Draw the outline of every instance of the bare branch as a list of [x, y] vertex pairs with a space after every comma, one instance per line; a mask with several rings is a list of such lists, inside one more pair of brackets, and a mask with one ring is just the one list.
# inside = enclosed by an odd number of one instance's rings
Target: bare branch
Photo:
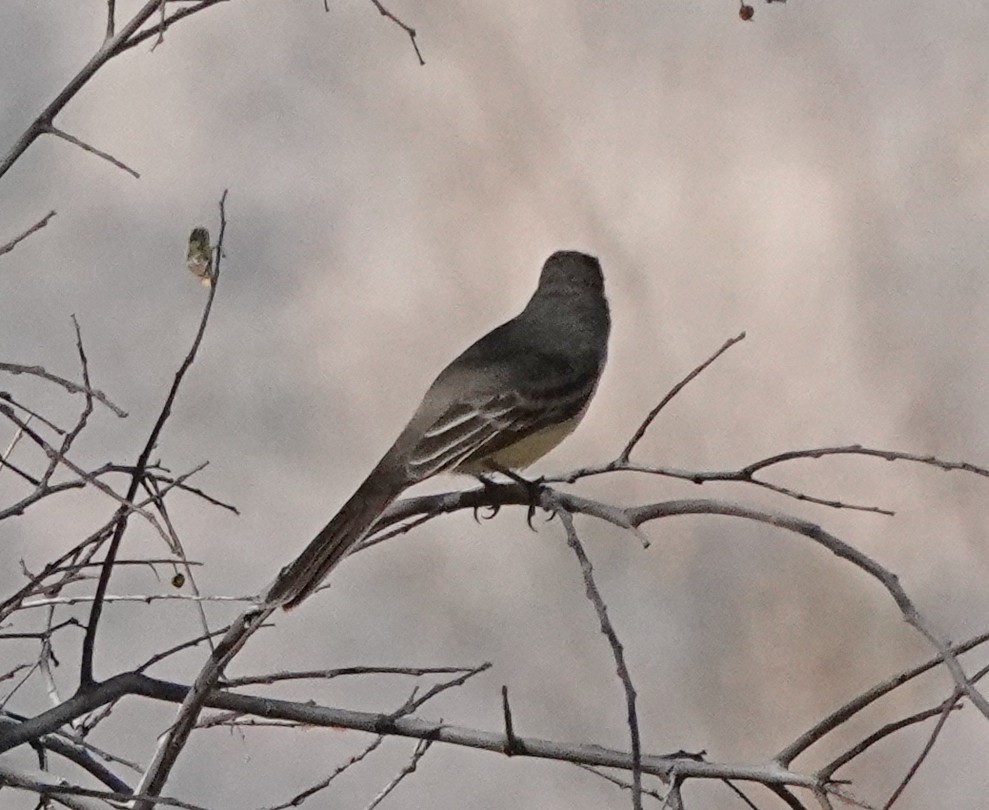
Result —
[[[230, 628], [213, 651], [209, 659], [184, 697], [176, 719], [170, 730], [162, 737], [154, 757], [142, 779], [137, 790], [150, 797], [158, 796], [197, 722], [200, 711], [208, 702], [227, 664], [240, 650], [252, 634], [260, 628], [276, 608], [267, 607], [257, 612], [243, 614], [232, 623]], [[152, 810], [154, 802], [142, 798], [133, 805], [134, 810]]]
[[[899, 582], [898, 577], [869, 557], [825, 530], [817, 524], [783, 513], [762, 511], [738, 505], [708, 500], [686, 500], [615, 511], [636, 525], [651, 520], [672, 515], [701, 514], [716, 514], [738, 517], [768, 524], [807, 537], [875, 578], [887, 591], [899, 608], [905, 620], [930, 642], [939, 653], [954, 682], [988, 720], [989, 702], [972, 684], [962, 669], [946, 638], [920, 613]], [[573, 499], [563, 498], [565, 508]]]
[[[139, 603], [150, 604], [157, 601], [183, 601], [187, 602], [198, 601], [244, 603], [255, 603], [256, 596], [224, 596], [218, 595], [202, 596], [180, 593], [164, 593], [162, 594], [104, 594], [102, 601], [109, 603]], [[96, 595], [81, 595], [77, 596], [64, 596], [40, 598], [21, 604], [20, 609], [28, 609], [60, 605], [91, 604], [96, 601]]]
[[507, 685], [502, 685], [501, 691], [506, 744], [504, 752], [507, 756], [513, 756], [516, 751], [516, 747], [518, 743], [514, 730], [514, 724], [508, 696], [508, 689]]
[[436, 684], [425, 692], [422, 696], [417, 698], [415, 690], [403, 706], [389, 716], [390, 719], [411, 714], [436, 695], [448, 689], [457, 687], [476, 675], [491, 668], [491, 663], [484, 663], [461, 675], [448, 681]]
[[[317, 706], [311, 702], [302, 703], [214, 690], [202, 696], [202, 705], [212, 708], [325, 728], [345, 728], [377, 734], [430, 740], [503, 754], [506, 743], [504, 734], [456, 726], [443, 722], [407, 716], [392, 719], [390, 715]], [[58, 707], [16, 725], [0, 725], [0, 752], [53, 731], [73, 719], [126, 695], [135, 695], [175, 703], [184, 702], [195, 689], [130, 672], [115, 676], [69, 698]], [[641, 771], [665, 779], [730, 779], [756, 782], [767, 786], [784, 785], [812, 790], [824, 788], [816, 777], [789, 770], [774, 762], [759, 764], [732, 764], [701, 761], [695, 758], [642, 755]], [[524, 737], [518, 739], [524, 756], [628, 770], [632, 769], [631, 754], [594, 745], [567, 743]], [[235, 629], [235, 635], [244, 631], [242, 626]]]
[[487, 662], [479, 667], [436, 667], [358, 666], [318, 670], [287, 672], [277, 672], [268, 674], [227, 679], [222, 682], [223, 688], [240, 688], [251, 685], [268, 684], [293, 680], [313, 679], [330, 680], [338, 677], [375, 674], [392, 674], [416, 677], [433, 674], [457, 674], [479, 672], [491, 667], [491, 663]]
[[[7, 402], [13, 407], [26, 413], [33, 419], [38, 421], [58, 435], [65, 435], [66, 431], [41, 415], [36, 411], [24, 405], [13, 398], [8, 392], [0, 391], [0, 400]], [[12, 447], [8, 445], [8, 448], [0, 459], [0, 467], [5, 457], [10, 455]], [[16, 440], [11, 443], [16, 444]], [[22, 435], [19, 431], [18, 436]]]
[[[176, 530], [171, 520], [164, 500], [165, 494], [171, 487], [166, 487], [163, 491], [155, 479], [149, 479], [145, 476], [141, 480], [142, 485], [150, 495], [169, 532], [173, 545], [179, 558], [176, 569], [183, 568], [182, 577], [188, 584], [193, 596], [202, 596], [192, 569], [194, 564], [189, 560]], [[194, 603], [204, 636], [212, 649], [212, 639], [208, 621], [202, 601], [197, 599]]]
[[722, 471], [694, 471], [637, 464], [619, 458], [607, 463], [585, 467], [562, 475], [547, 476], [544, 481], [574, 483], [582, 478], [620, 471], [641, 473], [672, 478], [698, 484], [713, 482], [739, 482], [753, 484], [798, 500], [834, 508], [871, 512], [890, 516], [894, 514], [891, 510], [816, 497], [756, 478], [755, 473], [784, 462], [803, 459], [817, 459], [840, 455], [852, 455], [879, 458], [889, 461], [905, 461], [935, 467], [942, 470], [967, 472], [983, 477], [989, 477], [989, 470], [967, 462], [948, 461], [931, 455], [922, 455], [865, 447], [859, 444], [814, 448], [790, 451], [761, 459], [736, 470]]
[[137, 179], [140, 179], [140, 174], [135, 170], [128, 166], [118, 159], [106, 152], [102, 151], [54, 126], [53, 124], [49, 124], [46, 129], [47, 133], [52, 134], [65, 140], [79, 147], [85, 151], [95, 155], [107, 161], [128, 173]]
[[883, 806], [883, 810], [889, 810], [910, 783], [929, 754], [943, 729], [951, 712], [960, 707], [957, 703], [957, 698], [950, 701], [946, 701], [935, 726], [932, 730], [924, 747], [887, 801]]
[[[579, 763], [575, 763], [577, 767], [590, 773], [624, 790], [633, 791], [633, 784], [626, 781], [615, 777], [597, 768]], [[649, 789], [643, 787], [641, 791], [643, 795], [649, 796], [661, 802], [665, 799], [658, 791]]]
[[228, 0], [199, 0], [199, 1], [174, 12], [155, 24], [135, 34], [117, 49], [117, 53], [121, 53], [134, 47], [152, 37], [156, 37], [155, 46], [162, 37], [163, 32], [180, 20], [223, 2], [228, 2]]
[[158, 46], [164, 43], [164, 36], [166, 16], [165, 8], [166, 0], [161, 0], [160, 5], [160, 21], [158, 29], [158, 35], [150, 50], [151, 52], [155, 51]]
[[161, 0], [147, 0], [130, 21], [113, 37], [105, 41], [96, 53], [32, 122], [0, 163], [0, 179], [4, 176], [24, 152], [38, 137], [46, 132], [56, 116], [104, 64], [114, 56], [119, 45], [127, 41], [131, 36], [154, 12]]
[[743, 468], [742, 472], [750, 474], [767, 467], [787, 461], [806, 458], [816, 459], [836, 455], [852, 455], [878, 457], [887, 461], [908, 461], [936, 467], [946, 471], [963, 471], [989, 478], [989, 470], [966, 462], [957, 462], [944, 460], [932, 455], [921, 455], [903, 452], [870, 448], [857, 444], [846, 446], [817, 448], [784, 452], [758, 461]]
[[607, 638], [615, 660], [617, 673], [624, 689], [626, 700], [627, 720], [630, 732], [632, 761], [632, 797], [634, 810], [642, 810], [641, 751], [636, 705], [636, 691], [631, 681], [625, 660], [623, 647], [608, 616], [606, 606], [593, 578], [593, 569], [590, 561], [576, 532], [572, 515], [564, 508], [546, 491], [544, 495], [544, 506], [560, 518], [565, 529], [568, 544], [578, 558], [585, 586], [585, 592], [595, 609], [599, 622], [601, 631]]
[[[184, 377], [194, 361], [205, 332], [219, 280], [222, 249], [226, 226], [225, 202], [227, 195], [226, 189], [221, 196], [219, 204], [221, 223], [219, 233], [213, 283], [210, 289], [198, 329], [190, 349], [179, 368], [158, 417], [138, 458], [126, 496], [126, 502], [132, 502], [141, 483], [152, 452], [168, 418]], [[122, 508], [117, 511], [114, 532], [109, 544], [91, 610], [82, 650], [80, 670], [80, 686], [84, 689], [93, 683], [93, 659], [96, 635], [103, 604], [114, 562], [128, 521], [129, 510]]]
[[99, 390], [91, 389], [54, 374], [49, 373], [42, 366], [27, 366], [19, 364], [4, 362], [0, 362], [0, 371], [4, 371], [15, 375], [20, 374], [28, 374], [40, 377], [61, 386], [71, 393], [80, 393], [91, 396], [114, 412], [118, 417], [125, 418], [129, 415], [110, 401], [106, 395]]
[[155, 664], [174, 654], [198, 645], [204, 641], [224, 634], [229, 630], [229, 626], [211, 632], [186, 641], [160, 652], [152, 656], [134, 671], [142, 673]]
[[[777, 754], [773, 759], [788, 767], [795, 758], [828, 733], [842, 725], [850, 718], [875, 701], [910, 681], [940, 665], [943, 661], [942, 656], [936, 656], [920, 665], [903, 671], [869, 689], [822, 720]], [[989, 633], [984, 633], [953, 646], [951, 651], [957, 656], [989, 641]]]
[[16, 245], [34, 233], [43, 228], [47, 225], [50, 219], [56, 215], [56, 211], [52, 210], [40, 220], [19, 235], [0, 247], [0, 256], [12, 251]]
[[[983, 715], [989, 718], [989, 702], [967, 679], [947, 640], [916, 608], [894, 574], [867, 556], [814, 523], [782, 512], [768, 512], [722, 501], [703, 499], [689, 499], [623, 508], [544, 488], [544, 498], [570, 512], [588, 514], [621, 527], [640, 527], [651, 520], [678, 515], [712, 514], [740, 518], [768, 524], [808, 538], [869, 574], [883, 586], [897, 605], [905, 619], [933, 645], [942, 658], [954, 681], [972, 701]], [[436, 515], [476, 506], [531, 505], [531, 494], [528, 488], [520, 484], [513, 483], [506, 485], [494, 485], [464, 492], [405, 499], [390, 506], [374, 526], [380, 531], [395, 523], [420, 514]]]
[[893, 722], [884, 725], [853, 746], [831, 762], [820, 771], [827, 778], [836, 771], [883, 739], [901, 730], [933, 717], [939, 717], [938, 722], [921, 758], [921, 761], [933, 743], [951, 712], [960, 708], [957, 696], [953, 696], [937, 707], [930, 708]]
[[404, 779], [415, 771], [419, 762], [426, 753], [433, 742], [429, 740], [420, 740], [413, 752], [411, 759], [399, 772], [374, 798], [367, 806], [364, 810], [374, 810], [399, 784]]
[[36, 443], [46, 454], [51, 459], [65, 466], [82, 479], [120, 504], [120, 509], [127, 514], [134, 512], [145, 518], [167, 541], [167, 536], [154, 516], [128, 498], [122, 497], [111, 488], [84, 470], [51, 445], [25, 422], [17, 417], [9, 406], [0, 404], [0, 413], [20, 428], [24, 435]]
[[710, 357], [694, 369], [670, 390], [653, 410], [647, 416], [620, 454], [617, 459], [623, 463], [627, 463], [632, 451], [645, 434], [653, 421], [660, 412], [685, 386], [732, 346], [745, 338], [747, 334], [743, 332], [735, 337], [728, 340]]
[[353, 755], [332, 771], [330, 775], [316, 784], [297, 794], [284, 803], [264, 808], [263, 810], [286, 810], [299, 806], [309, 797], [325, 789], [339, 776], [351, 767], [364, 759], [380, 746], [385, 739], [384, 735], [379, 735], [361, 751]]
[[405, 23], [386, 8], [383, 5], [379, 0], [370, 0], [380, 14], [390, 20], [407, 33], [409, 37], [420, 65], [424, 67], [425, 63], [417, 43], [416, 34], [415, 29]]

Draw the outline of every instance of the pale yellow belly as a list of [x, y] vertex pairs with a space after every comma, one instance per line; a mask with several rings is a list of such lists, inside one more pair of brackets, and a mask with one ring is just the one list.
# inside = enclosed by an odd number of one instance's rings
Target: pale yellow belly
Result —
[[551, 426], [528, 436], [512, 445], [504, 448], [490, 456], [472, 461], [457, 467], [455, 471], [475, 475], [501, 469], [520, 470], [529, 466], [554, 448], [575, 429], [580, 420], [582, 413], [576, 417], [558, 425]]

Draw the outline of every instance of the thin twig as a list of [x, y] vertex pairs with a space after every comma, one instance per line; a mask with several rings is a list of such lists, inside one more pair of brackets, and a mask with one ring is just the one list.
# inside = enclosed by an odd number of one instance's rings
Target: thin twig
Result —
[[[158, 510], [171, 536], [173, 545], [180, 559], [176, 567], [181, 567], [184, 571], [184, 576], [193, 595], [199, 597], [201, 593], [192, 570], [192, 564], [188, 558], [168, 513], [164, 499], [164, 495], [156, 480], [141, 479], [145, 490], [151, 494]], [[194, 603], [203, 633], [211, 649], [213, 648], [211, 633], [202, 599], [193, 601]]]
[[503, 715], [506, 742], [504, 752], [508, 756], [513, 756], [517, 751], [518, 741], [515, 734], [512, 714], [508, 694], [508, 689], [507, 685], [502, 685], [501, 691]]
[[52, 124], [49, 124], [46, 129], [47, 133], [57, 136], [78, 147], [107, 161], [128, 173], [139, 180], [141, 174], [110, 154], [99, 149], [75, 137], [56, 127]]
[[747, 795], [730, 780], [727, 779], [722, 782], [751, 810], [759, 810], [759, 808], [749, 799]]
[[164, 43], [164, 35], [166, 18], [165, 5], [167, 0], [160, 0], [160, 21], [158, 29], [158, 35], [150, 50], [153, 53], [159, 45]]
[[491, 668], [491, 663], [485, 663], [448, 681], [436, 684], [426, 691], [422, 696], [417, 698], [415, 691], [403, 706], [389, 716], [390, 721], [409, 714], [415, 711], [432, 698], [444, 691], [461, 685], [471, 678]]
[[414, 773], [417, 768], [418, 764], [432, 744], [432, 740], [421, 740], [417, 743], [410, 760], [399, 772], [374, 798], [367, 806], [364, 810], [374, 810], [405, 778]]
[[[632, 791], [633, 787], [631, 783], [613, 776], [597, 768], [580, 763], [575, 763], [577, 767], [603, 779], [624, 790]], [[657, 790], [649, 789], [642, 787], [642, 794], [663, 802], [664, 798]]]
[[[157, 601], [199, 601], [245, 603], [254, 604], [257, 596], [226, 596], [218, 595], [202, 596], [180, 593], [164, 593], [162, 594], [104, 594], [101, 600], [107, 603], [141, 603], [150, 604]], [[21, 603], [19, 610], [59, 605], [93, 604], [97, 597], [93, 595], [47, 597]]]
[[136, 33], [125, 42], [117, 48], [117, 53], [121, 53], [132, 48], [153, 36], [160, 37], [162, 33], [180, 20], [223, 2], [228, 2], [228, 0], [199, 0], [199, 1], [176, 11], [157, 23]]
[[408, 34], [418, 60], [421, 67], [425, 64], [417, 42], [415, 29], [405, 23], [382, 5], [381, 0], [371, 0], [371, 1], [380, 14], [393, 22]]
[[627, 720], [630, 732], [632, 761], [632, 797], [634, 810], [642, 810], [642, 790], [641, 749], [636, 704], [636, 691], [631, 681], [625, 660], [623, 647], [619, 640], [607, 613], [607, 609], [594, 580], [592, 565], [575, 530], [572, 514], [551, 497], [544, 495], [547, 507], [560, 517], [566, 532], [568, 544], [574, 552], [580, 565], [585, 587], [586, 595], [593, 605], [597, 614], [601, 631], [607, 638], [614, 657], [618, 676], [623, 686], [626, 698]]
[[[635, 508], [612, 510], [617, 512], [616, 519], [627, 520], [638, 526], [645, 522], [674, 515], [699, 514], [720, 514], [768, 524], [808, 538], [868, 574], [880, 583], [899, 608], [904, 619], [938, 651], [954, 682], [972, 702], [984, 717], [989, 718], [989, 702], [973, 685], [966, 675], [946, 638], [917, 608], [900, 583], [897, 576], [871, 558], [816, 524], [788, 514], [751, 509], [742, 505], [725, 503], [713, 500], [697, 499], [670, 502]], [[557, 497], [566, 509], [568, 504], [581, 500], [557, 493]], [[596, 504], [596, 511], [600, 516], [610, 511], [605, 504]]]
[[[237, 654], [253, 633], [260, 629], [275, 608], [267, 607], [256, 612], [243, 614], [234, 621], [228, 631], [220, 641], [183, 700], [175, 721], [171, 728], [161, 739], [154, 757], [139, 785], [137, 790], [150, 797], [158, 796], [197, 722], [200, 712], [214, 691], [227, 663]], [[133, 806], [133, 810], [153, 810], [154, 800], [139, 799]]]
[[384, 740], [384, 735], [379, 735], [362, 750], [335, 768], [331, 774], [316, 784], [297, 794], [284, 803], [267, 807], [262, 810], [285, 810], [299, 806], [308, 798], [316, 793], [325, 789], [340, 775], [354, 765], [360, 762], [378, 748]]
[[53, 561], [47, 563], [41, 573], [30, 577], [30, 581], [16, 592], [0, 603], [0, 621], [4, 620], [13, 612], [19, 608], [23, 600], [33, 594], [42, 593], [50, 594], [59, 592], [61, 584], [42, 585], [43, 582], [67, 562], [77, 560], [81, 557], [89, 560], [102, 543], [106, 541], [112, 528], [112, 523], [108, 523], [94, 532], [75, 546]]
[[115, 26], [115, 10], [116, 0], [107, 0], [108, 9], [107, 12], [107, 16], [106, 39], [109, 40], [114, 36]]
[[90, 389], [62, 377], [50, 373], [40, 366], [27, 366], [19, 364], [6, 362], [0, 362], [0, 371], [8, 372], [15, 375], [20, 374], [28, 374], [42, 378], [61, 386], [71, 393], [80, 393], [91, 396], [114, 412], [118, 417], [126, 418], [129, 414], [110, 401], [104, 393], [98, 390]]
[[50, 219], [56, 215], [56, 210], [51, 210], [48, 214], [21, 234], [0, 247], [0, 256], [12, 251], [16, 245], [37, 231], [45, 227], [48, 223]]
[[726, 341], [711, 357], [695, 368], [684, 378], [674, 386], [651, 412], [647, 416], [617, 458], [622, 462], [628, 462], [631, 453], [637, 444], [641, 440], [656, 417], [660, 412], [685, 386], [732, 346], [745, 338], [746, 334], [742, 332], [737, 336]]
[[122, 497], [109, 486], [100, 481], [64, 455], [61, 450], [54, 447], [16, 415], [8, 405], [0, 405], [0, 414], [6, 417], [21, 429], [23, 433], [42, 449], [49, 458], [63, 465], [89, 484], [120, 504], [119, 511], [125, 514], [135, 513], [145, 518], [162, 536], [167, 541], [167, 535], [156, 518], [145, 509], [134, 503], [130, 498]]
[[[7, 402], [12, 406], [28, 414], [31, 418], [40, 422], [58, 435], [64, 436], [67, 431], [44, 417], [34, 410], [24, 405], [13, 398], [8, 392], [0, 391], [0, 400]], [[8, 447], [8, 449], [0, 458], [0, 464], [11, 451], [12, 447]]]
[[573, 483], [583, 478], [621, 471], [655, 475], [687, 481], [698, 485], [714, 482], [738, 482], [754, 484], [794, 499], [835, 508], [870, 512], [891, 516], [895, 512], [877, 507], [820, 498], [764, 481], [755, 477], [755, 473], [786, 462], [804, 459], [819, 459], [832, 456], [849, 455], [878, 458], [888, 461], [905, 461], [933, 467], [946, 471], [961, 471], [989, 478], [989, 469], [966, 462], [945, 460], [932, 455], [922, 455], [851, 444], [853, 445], [811, 448], [789, 451], [760, 459], [736, 470], [718, 471], [693, 471], [638, 464], [619, 458], [603, 464], [584, 467], [562, 475], [547, 476], [544, 480], [551, 482], [558, 481]]
[[[907, 717], [884, 725], [844, 752], [820, 770], [819, 774], [823, 780], [830, 780], [832, 774], [846, 764], [859, 756], [880, 741], [901, 730], [937, 716], [939, 721], [935, 728], [935, 732], [928, 744], [932, 744], [951, 711], [959, 709], [958, 701], [960, 697], [954, 696], [941, 705], [915, 713]], [[927, 755], [925, 751], [920, 760]]]
[[[199, 326], [191, 347], [179, 368], [158, 417], [138, 458], [125, 500], [132, 503], [139, 487], [152, 452], [157, 445], [159, 437], [169, 416], [184, 377], [194, 361], [205, 332], [219, 280], [222, 250], [218, 249], [214, 275]], [[93, 601], [82, 650], [82, 658], [80, 668], [80, 688], [86, 689], [93, 684], [93, 660], [96, 635], [103, 604], [114, 562], [128, 521], [129, 511], [123, 508], [117, 510], [115, 530], [109, 544]], [[227, 195], [226, 189], [221, 196], [219, 205], [221, 222], [217, 246], [222, 248], [226, 225], [225, 203]]]
[[946, 724], [950, 713], [956, 708], [961, 708], [952, 702], [946, 701], [943, 709], [923, 748], [889, 798], [883, 806], [882, 810], [890, 810], [912, 780], [933, 748], [935, 743]]
[[204, 634], [176, 645], [168, 649], [153, 655], [142, 664], [134, 670], [141, 674], [158, 662], [179, 652], [190, 648], [196, 646], [204, 641], [224, 634], [229, 630], [229, 626], [227, 626], [211, 632], [208, 635]]
[[[841, 707], [817, 723], [780, 751], [773, 759], [788, 767], [794, 759], [831, 731], [845, 724], [850, 718], [875, 701], [941, 664], [943, 660], [940, 654], [919, 665], [900, 672], [885, 681], [875, 685]], [[989, 641], [989, 633], [984, 633], [952, 646], [952, 652], [956, 655], [961, 655]]]
[[330, 680], [339, 677], [362, 675], [402, 675], [416, 677], [434, 674], [452, 674], [478, 672], [491, 667], [491, 663], [485, 663], [480, 667], [435, 667], [357, 666], [318, 670], [278, 672], [261, 675], [225, 679], [222, 683], [223, 688], [240, 688], [251, 685], [272, 684], [285, 681], [319, 679]]
[[105, 40], [97, 51], [46, 107], [36, 117], [22, 134], [0, 162], [0, 179], [4, 176], [30, 145], [42, 135], [48, 132], [55, 118], [61, 111], [105, 64], [124, 50], [140, 27], [159, 9], [162, 0], [146, 0], [133, 17], [110, 38]]
[[908, 461], [936, 467], [946, 471], [963, 471], [989, 478], [989, 469], [966, 462], [947, 461], [932, 455], [922, 455], [898, 451], [886, 450], [866, 447], [859, 444], [853, 445], [817, 448], [789, 451], [765, 458], [749, 465], [741, 471], [747, 475], [767, 467], [791, 460], [807, 458], [815, 459], [836, 455], [852, 455], [876, 457], [888, 461]]

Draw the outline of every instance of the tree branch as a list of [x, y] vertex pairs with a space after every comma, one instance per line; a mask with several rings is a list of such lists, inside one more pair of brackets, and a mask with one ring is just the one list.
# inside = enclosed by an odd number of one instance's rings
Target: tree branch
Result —
[[[204, 694], [202, 706], [267, 719], [274, 719], [326, 728], [344, 728], [376, 734], [434, 741], [504, 754], [507, 739], [504, 734], [457, 726], [410, 716], [393, 717], [393, 713], [374, 713], [320, 706], [310, 702], [302, 703], [214, 690]], [[0, 753], [56, 730], [73, 719], [127, 695], [136, 695], [172, 703], [183, 703], [194, 690], [186, 686], [156, 679], [132, 671], [114, 677], [70, 698], [59, 706], [17, 725], [0, 725]], [[700, 761], [691, 757], [683, 758], [644, 754], [641, 758], [641, 771], [667, 780], [672, 778], [729, 779], [755, 782], [766, 785], [785, 785], [812, 790], [822, 787], [814, 777], [787, 769], [773, 762], [758, 764], [733, 764]], [[515, 755], [555, 760], [632, 771], [634, 758], [628, 753], [590, 744], [570, 743], [518, 736]]]
[[45, 227], [48, 223], [50, 219], [56, 215], [56, 210], [51, 210], [48, 214], [25, 231], [12, 239], [0, 247], [0, 256], [12, 251], [16, 245], [37, 231]]

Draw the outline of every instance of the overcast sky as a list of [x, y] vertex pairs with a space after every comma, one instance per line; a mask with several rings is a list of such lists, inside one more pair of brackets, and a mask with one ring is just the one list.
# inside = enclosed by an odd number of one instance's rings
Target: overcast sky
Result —
[[[226, 256], [210, 330], [157, 450], [176, 473], [210, 460], [197, 485], [242, 510], [240, 518], [180, 496], [171, 511], [207, 594], [255, 594], [326, 522], [390, 444], [436, 372], [468, 343], [522, 308], [547, 254], [564, 247], [601, 257], [614, 321], [609, 367], [583, 426], [533, 472], [553, 473], [613, 458], [644, 415], [676, 381], [736, 333], [748, 336], [677, 397], [638, 448], [640, 462], [694, 470], [728, 469], [788, 449], [858, 443], [989, 465], [989, 285], [984, 278], [989, 217], [989, 7], [985, 3], [801, 2], [757, 6], [753, 22], [741, 23], [731, 2], [439, 1], [388, 6], [417, 29], [423, 68], [404, 33], [363, 1], [236, 2], [178, 24], [152, 54], [142, 45], [110, 63], [64, 110], [56, 124], [137, 169], [140, 179], [53, 137], [35, 143], [0, 183], [0, 244], [56, 208], [49, 226], [0, 259], [0, 358], [77, 375], [71, 315], [81, 324], [95, 384], [131, 413], [125, 422], [100, 411], [75, 452], [82, 464], [134, 460], [195, 331], [205, 293], [185, 269], [185, 239], [198, 223], [217, 231], [219, 195], [228, 188]], [[931, 653], [875, 582], [805, 540], [721, 518], [701, 517], [650, 524], [651, 546], [587, 519], [578, 522], [640, 694], [644, 751], [706, 750], [713, 760], [760, 761], [857, 692]], [[558, 520], [528, 531], [520, 508], [479, 525], [459, 514], [352, 558], [333, 575], [334, 586], [250, 641], [236, 672], [376, 663], [418, 665], [492, 662], [494, 668], [422, 714], [493, 731], [500, 728], [500, 686], [508, 683], [520, 734], [628, 748], [622, 690]], [[895, 509], [895, 518], [811, 506], [740, 485], [703, 488], [633, 475], [580, 483], [575, 492], [630, 504], [701, 495], [778, 508], [819, 522], [896, 572], [922, 609], [953, 640], [987, 629], [987, 481], [906, 464], [846, 458], [797, 462], [766, 477], [820, 497]], [[356, 732], [197, 731], [166, 792], [215, 809], [276, 804], [324, 775], [367, 742]], [[93, 54], [103, 36], [105, 4], [6, 0], [0, 8], [0, 154]], [[588, 774], [559, 765], [434, 747], [390, 807], [591, 808], [627, 806], [627, 797]], [[985, 724], [967, 707], [897, 807], [976, 807], [989, 789]], [[20, 558], [33, 570], [107, 519], [116, 504], [89, 492], [0, 525], [3, 594], [20, 581]], [[110, 609], [97, 656], [104, 677], [197, 630], [191, 605]], [[372, 681], [295, 686], [274, 692], [350, 708], [392, 710], [406, 700], [411, 684]], [[122, 704], [99, 742], [146, 762], [173, 709]], [[395, 740], [312, 807], [364, 807], [409, 755], [410, 743]], [[869, 786], [863, 797], [881, 803], [926, 737], [924, 728], [892, 739], [846, 775]], [[935, 704], [951, 693], [944, 674], [882, 709], [887, 720]], [[73, 401], [19, 378], [1, 379], [0, 389], [30, 393], [46, 412], [68, 417]], [[689, 784], [688, 807], [740, 807], [723, 786]], [[145, 570], [114, 580], [118, 593], [168, 589]], [[152, 531], [134, 523], [132, 554], [161, 555]], [[200, 652], [160, 671], [165, 678], [192, 679]], [[75, 643], [63, 640], [65, 695], [75, 687]], [[14, 478], [0, 473], [0, 504], [22, 491]], [[48, 698], [26, 695], [17, 710], [39, 712]], [[431, 489], [473, 484], [449, 477]], [[217, 624], [234, 609], [211, 606]]]

